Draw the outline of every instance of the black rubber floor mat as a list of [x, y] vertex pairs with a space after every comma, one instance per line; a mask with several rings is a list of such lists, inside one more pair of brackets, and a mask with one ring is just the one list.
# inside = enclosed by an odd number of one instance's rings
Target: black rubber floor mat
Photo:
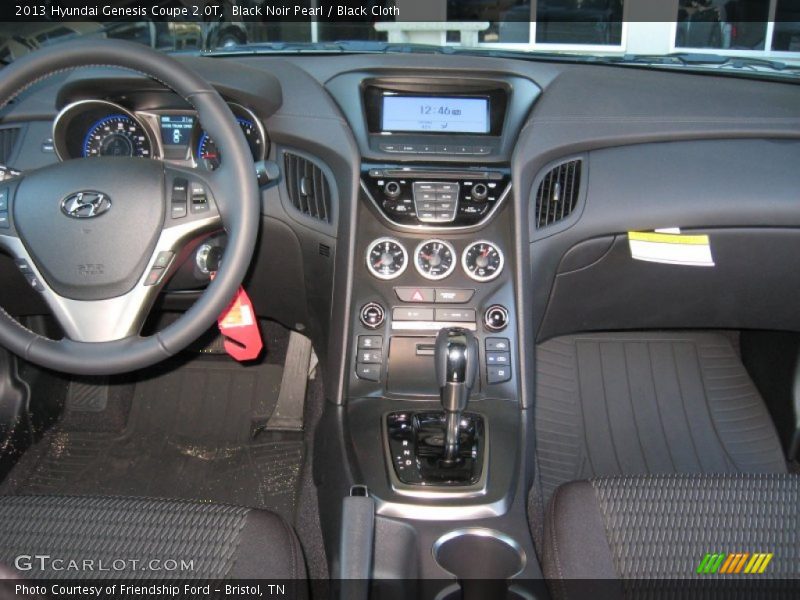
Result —
[[304, 448], [301, 434], [263, 433], [251, 439], [252, 423], [268, 418], [278, 396], [282, 374], [280, 365], [266, 364], [246, 367], [229, 361], [203, 358], [159, 369], [152, 377], [134, 382], [128, 424], [122, 431], [110, 431], [100, 423], [90, 432], [84, 418], [77, 419], [68, 402], [63, 420], [24, 455], [0, 487], [0, 494], [94, 494], [198, 499], [275, 510], [291, 521], [297, 501], [300, 470], [303, 464]]
[[597, 476], [668, 473], [785, 472], [787, 468], [778, 437], [765, 405], [727, 336], [704, 333], [599, 333], [556, 338], [537, 346], [536, 444], [543, 505], [558, 486], [568, 481]]

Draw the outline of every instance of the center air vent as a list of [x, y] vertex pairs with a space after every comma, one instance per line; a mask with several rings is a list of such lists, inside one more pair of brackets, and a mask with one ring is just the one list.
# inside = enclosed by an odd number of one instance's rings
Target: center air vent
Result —
[[580, 188], [581, 160], [576, 160], [563, 163], [555, 167], [544, 176], [538, 188], [536, 196], [536, 228], [539, 229], [557, 222], [570, 215], [577, 203]]
[[287, 189], [291, 202], [298, 211], [313, 218], [326, 222], [330, 222], [331, 214], [331, 194], [328, 182], [321, 168], [309, 160], [298, 155], [287, 152], [283, 154]]

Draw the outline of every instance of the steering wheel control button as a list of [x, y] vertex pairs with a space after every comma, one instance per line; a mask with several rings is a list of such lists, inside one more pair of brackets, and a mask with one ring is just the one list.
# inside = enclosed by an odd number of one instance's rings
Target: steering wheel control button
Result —
[[26, 259], [17, 259], [14, 261], [19, 271], [24, 275], [33, 274], [33, 271]]
[[44, 287], [41, 283], [36, 276], [31, 273], [25, 275], [26, 279], [30, 285], [35, 291], [42, 292], [44, 291]]
[[163, 251], [158, 253], [152, 267], [157, 268], [166, 269], [170, 264], [174, 256], [174, 252]]
[[381, 377], [381, 365], [377, 364], [366, 364], [358, 363], [356, 369], [356, 374], [359, 379], [375, 382], [379, 382]]
[[9, 190], [8, 188], [0, 188], [0, 212], [4, 212], [8, 210], [8, 206]]
[[381, 349], [382, 345], [383, 337], [379, 335], [362, 335], [358, 337], [358, 349]]
[[434, 321], [434, 308], [397, 307], [393, 309], [392, 319], [396, 321]]
[[191, 209], [191, 213], [201, 213], [209, 210], [208, 196], [204, 186], [200, 183], [192, 182], [190, 185]]
[[171, 215], [173, 219], [177, 219], [185, 217], [187, 214], [188, 182], [186, 179], [180, 178], [176, 178], [173, 182], [171, 200]]
[[442, 289], [436, 288], [435, 301], [437, 303], [443, 303], [460, 304], [469, 302], [472, 298], [476, 290], [468, 289]]
[[435, 309], [435, 320], [442, 322], [470, 322], [474, 323], [476, 319], [476, 311], [473, 309], [451, 309], [453, 308], [441, 309]]
[[508, 310], [503, 305], [491, 305], [486, 311], [484, 318], [484, 323], [487, 329], [494, 331], [501, 331], [507, 326], [509, 318]]
[[496, 384], [506, 382], [511, 379], [511, 366], [505, 366], [489, 365], [487, 368], [487, 380], [489, 384]]
[[367, 364], [382, 364], [383, 361], [382, 352], [378, 350], [360, 350], [358, 353], [358, 363]]
[[385, 321], [386, 316], [384, 308], [379, 304], [372, 302], [363, 306], [360, 312], [360, 322], [366, 327], [370, 329], [376, 329], [381, 326], [382, 326]]
[[395, 292], [397, 296], [402, 302], [413, 303], [417, 302], [422, 303], [431, 303], [435, 302], [436, 292], [433, 288], [399, 287], [395, 287]]
[[153, 267], [150, 271], [144, 283], [145, 286], [150, 286], [157, 285], [161, 280], [165, 272], [164, 268]]
[[486, 351], [489, 352], [497, 351], [506, 352], [510, 351], [510, 342], [508, 338], [490, 337], [491, 338], [486, 338], [485, 343]]
[[10, 229], [10, 224], [9, 213], [3, 210], [0, 214], [0, 229]]

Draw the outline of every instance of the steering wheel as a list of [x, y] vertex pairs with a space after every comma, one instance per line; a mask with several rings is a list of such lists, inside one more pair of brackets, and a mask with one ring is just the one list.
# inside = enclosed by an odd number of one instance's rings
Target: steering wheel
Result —
[[[225, 159], [217, 170], [203, 173], [144, 158], [96, 158], [71, 160], [50, 165], [0, 183], [0, 198], [7, 197], [7, 228], [0, 228], [0, 246], [10, 253], [34, 289], [41, 294], [67, 336], [55, 341], [32, 332], [0, 308], [0, 345], [28, 361], [54, 370], [87, 375], [104, 375], [132, 371], [160, 362], [185, 348], [211, 326], [233, 298], [250, 264], [259, 228], [259, 192], [250, 150], [236, 119], [217, 91], [197, 74], [170, 57], [140, 45], [109, 40], [61, 44], [23, 57], [0, 72], [0, 106], [43, 78], [59, 72], [85, 66], [104, 66], [130, 69], [160, 82], [190, 103]], [[202, 296], [177, 321], [150, 337], [139, 333], [164, 281], [193, 240], [203, 233], [225, 228], [228, 238], [224, 262]]]

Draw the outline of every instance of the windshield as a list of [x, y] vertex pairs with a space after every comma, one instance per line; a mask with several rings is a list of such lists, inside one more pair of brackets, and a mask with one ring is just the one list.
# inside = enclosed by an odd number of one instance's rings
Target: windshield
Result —
[[[138, 42], [165, 52], [188, 52], [218, 54], [250, 53], [405, 52], [517, 53], [526, 57], [610, 62], [643, 66], [744, 71], [798, 79], [800, 63], [800, 0], [678, 0], [652, 3], [645, 0], [404, 0], [366, 0], [330, 5], [321, 0], [288, 0], [280, 3], [257, 0], [228, 0], [212, 7], [190, 0], [150, 0], [151, 4], [135, 5], [123, 0], [100, 5], [86, 16], [99, 18], [95, 21], [75, 21], [85, 14], [56, 1], [42, 8], [48, 14], [30, 13], [31, 22], [0, 22], [0, 59], [5, 65], [37, 48], [80, 37], [96, 36]], [[128, 21], [133, 7], [144, 12], [144, 20]]]

